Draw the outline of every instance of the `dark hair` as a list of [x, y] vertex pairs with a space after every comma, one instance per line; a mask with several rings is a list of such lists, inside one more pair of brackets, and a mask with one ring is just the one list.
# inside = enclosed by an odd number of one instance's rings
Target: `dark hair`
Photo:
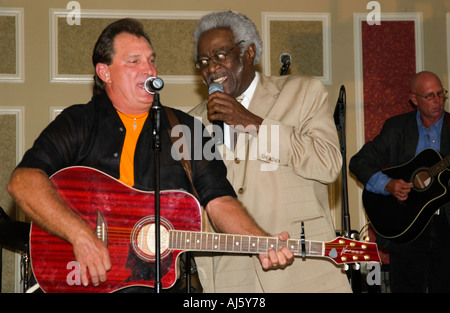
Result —
[[[94, 71], [97, 64], [102, 63], [109, 65], [112, 64], [112, 61], [115, 54], [114, 47], [114, 38], [121, 33], [128, 33], [139, 38], [142, 37], [146, 39], [151, 47], [152, 45], [150, 39], [143, 29], [142, 23], [137, 20], [130, 18], [124, 18], [109, 24], [103, 31], [95, 44], [92, 57], [92, 61], [94, 66]], [[100, 94], [104, 92], [105, 88], [105, 84], [95, 72], [94, 79], [94, 85], [93, 94]]]

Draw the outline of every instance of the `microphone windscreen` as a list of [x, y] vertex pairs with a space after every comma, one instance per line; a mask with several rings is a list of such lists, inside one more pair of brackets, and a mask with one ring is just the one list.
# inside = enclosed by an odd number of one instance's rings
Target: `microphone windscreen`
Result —
[[217, 91], [224, 92], [222, 85], [218, 83], [212, 83], [209, 87], [209, 94], [211, 94]]
[[159, 91], [163, 89], [164, 85], [164, 83], [162, 79], [158, 77], [157, 77], [151, 81], [150, 84], [151, 88], [156, 91]]
[[291, 55], [288, 53], [284, 53], [282, 54], [281, 54], [279, 59], [280, 63], [284, 64], [285, 63], [291, 63]]
[[[213, 136], [216, 143], [217, 144], [223, 144], [224, 140], [223, 135], [223, 127], [224, 129], [223, 121], [218, 121], [218, 120], [213, 122]], [[217, 91], [222, 92], [224, 92], [222, 85], [218, 83], [212, 83], [209, 87], [209, 93], [210, 95], [215, 92]]]
[[149, 94], [153, 94], [156, 92], [161, 90], [164, 86], [164, 82], [161, 78], [157, 77], [148, 77], [145, 82], [144, 84], [144, 88]]

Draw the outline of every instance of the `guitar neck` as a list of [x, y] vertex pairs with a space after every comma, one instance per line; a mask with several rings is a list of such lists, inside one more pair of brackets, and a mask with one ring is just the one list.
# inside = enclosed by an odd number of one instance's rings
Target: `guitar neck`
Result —
[[[171, 230], [169, 236], [169, 248], [175, 250], [203, 251], [206, 252], [225, 252], [249, 254], [255, 254], [266, 253], [270, 249], [278, 250], [283, 247], [287, 247], [297, 256], [302, 256], [302, 243], [300, 239], [290, 239], [287, 241], [282, 241], [276, 238], [270, 237], [264, 237], [215, 233], [195, 232]], [[305, 243], [305, 253], [309, 256], [324, 256], [325, 251], [323, 242], [307, 241]]]
[[450, 155], [447, 155], [447, 156], [437, 163], [429, 168], [428, 171], [429, 172], [431, 177], [433, 177], [437, 175], [443, 171], [448, 167], [450, 166]]

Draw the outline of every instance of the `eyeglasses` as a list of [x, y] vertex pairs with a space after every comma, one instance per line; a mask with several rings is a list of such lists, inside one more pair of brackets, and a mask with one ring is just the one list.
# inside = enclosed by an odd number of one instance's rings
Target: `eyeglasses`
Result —
[[436, 96], [441, 99], [445, 98], [448, 92], [446, 89], [442, 89], [442, 90], [435, 93], [434, 92], [423, 96], [418, 94], [416, 94], [414, 95], [419, 96], [426, 99], [426, 100], [430, 101], [434, 100]]
[[206, 57], [198, 60], [195, 64], [196, 67], [201, 70], [204, 70], [209, 67], [210, 61], [211, 61], [215, 64], [221, 64], [226, 61], [227, 56], [235, 47], [244, 42], [246, 41], [242, 40], [241, 41], [227, 51], [219, 52], [218, 52], [214, 55], [211, 57]]

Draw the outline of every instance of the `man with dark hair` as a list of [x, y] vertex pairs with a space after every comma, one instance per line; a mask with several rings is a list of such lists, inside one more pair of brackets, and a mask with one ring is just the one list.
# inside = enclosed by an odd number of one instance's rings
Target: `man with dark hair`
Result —
[[[155, 53], [139, 22], [131, 19], [123, 19], [110, 24], [102, 33], [95, 47], [93, 59], [96, 73], [96, 93], [88, 104], [71, 106], [62, 112], [39, 136], [31, 149], [26, 152], [22, 160], [13, 173], [7, 188], [17, 203], [34, 222], [51, 233], [72, 244], [74, 255], [80, 266], [82, 285], [89, 285], [88, 273], [93, 286], [107, 281], [107, 273], [111, 266], [111, 259], [106, 245], [86, 223], [72, 212], [57, 195], [49, 177], [61, 169], [75, 165], [80, 165], [97, 169], [119, 180], [125, 184], [140, 190], [155, 190], [154, 181], [153, 122], [149, 115], [155, 96], [145, 90], [144, 84], [149, 77], [156, 77]], [[172, 142], [168, 131], [171, 127], [166, 112], [161, 110], [160, 130], [161, 149], [160, 176], [161, 190], [183, 189], [190, 192], [197, 191], [200, 203], [205, 209], [215, 228], [223, 232], [260, 236], [268, 235], [250, 219], [235, 197], [235, 193], [226, 178], [226, 169], [221, 160], [209, 160], [203, 156], [199, 161], [194, 157], [195, 149], [191, 149], [189, 161], [191, 166], [193, 187], [180, 162], [171, 156]], [[271, 269], [274, 263], [283, 268], [293, 262], [293, 256], [289, 249], [283, 248], [278, 251], [271, 250], [259, 255], [263, 269]], [[177, 110], [172, 110], [180, 123], [192, 129], [190, 141], [194, 143], [194, 129], [203, 128], [194, 123], [200, 123], [190, 116]], [[278, 237], [285, 240], [289, 237], [284, 231]], [[202, 137], [202, 149], [209, 139]], [[147, 266], [155, 266], [150, 262]]]
[[[111, 65], [114, 55], [114, 38], [120, 33], [125, 32], [134, 36], [144, 38], [152, 48], [152, 44], [150, 39], [142, 27], [141, 23], [136, 20], [130, 19], [121, 19], [119, 22], [113, 23], [102, 32], [94, 47], [92, 58], [92, 62], [95, 67], [99, 62], [107, 65]], [[104, 92], [105, 88], [105, 83], [95, 72], [94, 77], [94, 94], [100, 94]]]

